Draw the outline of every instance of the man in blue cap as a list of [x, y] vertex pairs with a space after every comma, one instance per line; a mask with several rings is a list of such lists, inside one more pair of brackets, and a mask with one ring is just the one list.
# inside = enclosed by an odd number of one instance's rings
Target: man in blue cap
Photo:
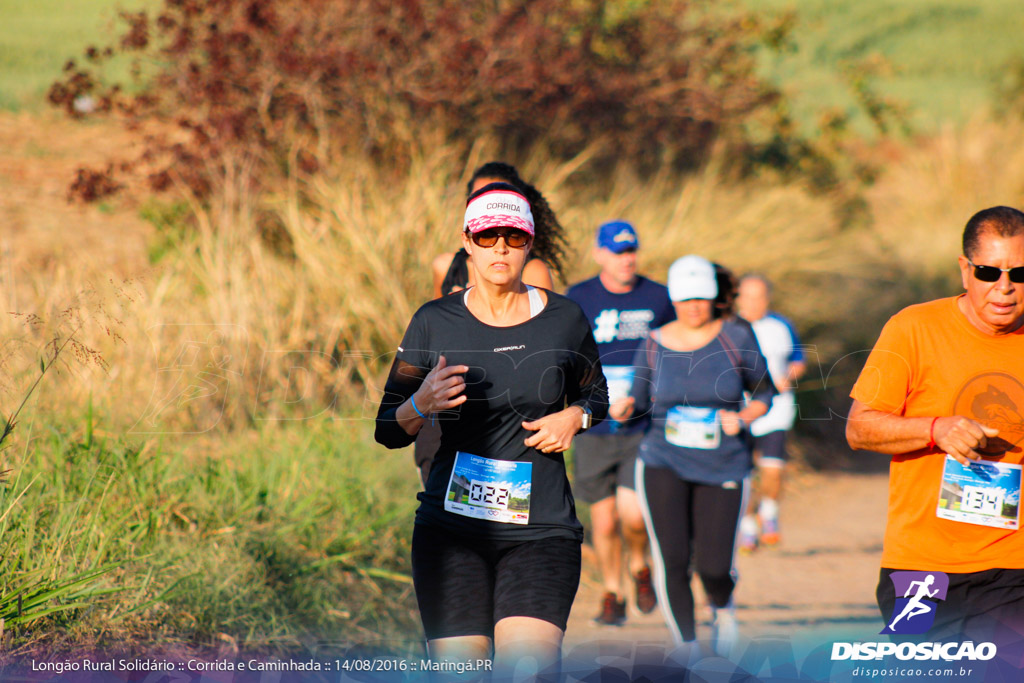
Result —
[[[576, 437], [574, 454], [575, 470], [574, 493], [591, 506], [591, 536], [605, 588], [601, 611], [594, 621], [611, 625], [621, 625], [626, 617], [622, 572], [623, 538], [627, 549], [629, 571], [635, 584], [637, 609], [646, 614], [653, 611], [656, 601], [646, 556], [647, 537], [634, 483], [636, 454], [647, 420], [642, 417], [621, 425], [609, 420]], [[676, 318], [666, 287], [637, 274], [638, 237], [633, 226], [626, 221], [612, 221], [599, 226], [593, 257], [600, 267], [599, 275], [570, 287], [566, 295], [581, 306], [591, 323], [608, 385], [610, 403], [628, 394], [632, 383], [634, 353], [649, 332]]]

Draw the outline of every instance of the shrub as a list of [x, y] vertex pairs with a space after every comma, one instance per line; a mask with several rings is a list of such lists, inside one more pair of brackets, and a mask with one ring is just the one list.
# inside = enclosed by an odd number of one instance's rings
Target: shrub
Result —
[[[75, 116], [83, 116], [82, 102], [99, 103], [96, 109], [117, 111], [146, 133], [147, 146], [142, 158], [154, 189], [179, 181], [199, 195], [209, 194], [218, 180], [241, 172], [255, 178], [275, 169], [298, 175], [314, 173], [338, 154], [367, 153], [386, 165], [401, 165], [417, 152], [424, 137], [469, 145], [480, 137], [496, 136], [499, 151], [516, 161], [533, 142], [545, 145], [561, 158], [570, 158], [592, 143], [603, 143], [609, 159], [651, 168], [665, 161], [692, 167], [705, 160], [714, 142], [723, 139], [749, 145], [740, 123], [770, 107], [780, 94], [755, 75], [754, 48], [760, 44], [778, 45], [785, 40], [786, 18], [771, 25], [746, 12], [725, 12], [704, 0], [635, 3], [622, 0], [249, 0], [166, 0], [156, 13], [122, 13], [127, 28], [116, 47], [87, 50], [88, 65], [69, 64], [64, 78], [50, 89], [50, 100]], [[149, 76], [132, 95], [103, 83], [94, 67], [116, 52], [136, 53]]]

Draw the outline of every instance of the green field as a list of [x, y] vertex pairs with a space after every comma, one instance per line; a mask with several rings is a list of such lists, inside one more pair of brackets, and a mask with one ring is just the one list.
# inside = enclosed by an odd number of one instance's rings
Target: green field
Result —
[[[856, 102], [843, 74], [844, 65], [882, 57], [876, 81], [878, 92], [908, 104], [910, 119], [916, 131], [931, 132], [944, 122], [962, 123], [990, 102], [1011, 60], [1024, 58], [1024, 48], [1018, 39], [1024, 24], [1020, 3], [1010, 0], [902, 0], [893, 3], [882, 0], [743, 0], [744, 5], [754, 10], [774, 13], [790, 10], [797, 14], [792, 35], [794, 50], [765, 59], [765, 69], [793, 100], [793, 112], [801, 122], [813, 122], [822, 108], [835, 105], [854, 112]], [[869, 128], [862, 112], [854, 113], [862, 129]]]
[[[58, 78], [65, 63], [70, 59], [80, 59], [83, 50], [90, 45], [104, 47], [116, 33], [118, 9], [131, 9], [148, 4], [140, 0], [55, 0], [0, 0], [0, 109], [36, 111], [44, 107], [47, 89]], [[122, 62], [112, 70], [112, 75], [119, 78], [127, 75], [127, 64]]]

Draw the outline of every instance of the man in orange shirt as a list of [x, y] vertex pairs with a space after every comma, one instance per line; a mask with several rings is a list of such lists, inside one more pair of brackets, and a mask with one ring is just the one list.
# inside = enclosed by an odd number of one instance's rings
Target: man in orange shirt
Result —
[[903, 571], [945, 573], [949, 578], [948, 593], [937, 605], [929, 637], [991, 634], [991, 628], [1012, 626], [1024, 632], [1024, 532], [1020, 531], [1021, 464], [1024, 452], [1024, 213], [1008, 207], [994, 207], [975, 214], [966, 225], [959, 264], [965, 294], [908, 307], [891, 318], [884, 328], [851, 394], [854, 400], [846, 430], [850, 447], [892, 454], [888, 518], [877, 597], [886, 624], [893, 618], [898, 597], [890, 574]]

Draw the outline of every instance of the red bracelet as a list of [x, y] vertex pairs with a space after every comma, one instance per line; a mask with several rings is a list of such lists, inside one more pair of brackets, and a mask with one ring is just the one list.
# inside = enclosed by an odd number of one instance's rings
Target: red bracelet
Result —
[[939, 417], [934, 417], [931, 423], [929, 433], [929, 441], [926, 447], [927, 449], [931, 449], [936, 447], [936, 443], [934, 439], [934, 427]]

